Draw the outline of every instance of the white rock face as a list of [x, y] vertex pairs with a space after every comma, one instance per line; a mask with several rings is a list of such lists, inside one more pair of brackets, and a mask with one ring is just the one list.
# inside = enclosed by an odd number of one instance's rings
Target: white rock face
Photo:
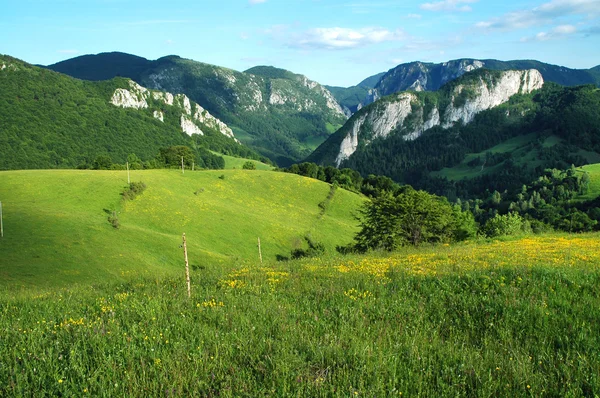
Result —
[[0, 70], [4, 70], [6, 67], [6, 66], [3, 62], [0, 66]]
[[[512, 95], [529, 93], [543, 87], [543, 79], [539, 71], [533, 69], [525, 71], [504, 71], [498, 81], [486, 82], [481, 76], [478, 83], [467, 86], [457, 85], [451, 95], [451, 102], [445, 110], [441, 110], [435, 107], [427, 115], [423, 115], [423, 106], [416, 107], [418, 113], [413, 114], [412, 103], [419, 100], [415, 95], [408, 92], [398, 94], [395, 100], [375, 104], [369, 112], [361, 116], [352, 122], [351, 129], [340, 145], [340, 149], [335, 161], [337, 167], [354, 153], [358, 147], [363, 125], [369, 125], [369, 137], [375, 138], [388, 136], [391, 131], [400, 130], [405, 140], [413, 140], [419, 137], [424, 131], [440, 125], [445, 128], [449, 128], [459, 121], [466, 124], [472, 121], [476, 114], [507, 102]], [[465, 100], [463, 105], [456, 106], [455, 102], [464, 90], [474, 90], [475, 94]], [[403, 123], [411, 115], [411, 130], [407, 130]], [[367, 146], [371, 139], [365, 138]]]
[[415, 94], [407, 93], [400, 93], [396, 101], [384, 103], [374, 111], [360, 117], [354, 122], [351, 130], [342, 142], [338, 155], [335, 162], [338, 168], [342, 161], [348, 158], [355, 152], [358, 145], [358, 136], [362, 126], [365, 122], [369, 124], [374, 138], [384, 138], [388, 136], [391, 131], [402, 125], [407, 116], [412, 112], [411, 101], [416, 100]]
[[[113, 105], [128, 108], [142, 109], [149, 107], [147, 100], [151, 98], [156, 101], [160, 101], [166, 105], [171, 106], [177, 105], [183, 109], [180, 121], [182, 131], [189, 135], [196, 134], [205, 135], [202, 131], [194, 122], [198, 122], [212, 128], [233, 139], [239, 143], [235, 137], [233, 132], [225, 123], [213, 116], [207, 111], [196, 103], [194, 109], [194, 113], [192, 116], [192, 104], [190, 100], [186, 95], [180, 94], [176, 95], [166, 92], [151, 91], [130, 80], [129, 82], [130, 90], [120, 88], [116, 89], [110, 101]], [[153, 112], [153, 117], [164, 123], [164, 111], [156, 109]]]
[[231, 138], [235, 139], [233, 131], [228, 127], [225, 123], [211, 115], [208, 111], [201, 107], [200, 105], [196, 104], [196, 108], [194, 114], [194, 119], [201, 123], [202, 123], [219, 131], [223, 134]]
[[317, 86], [321, 93], [324, 97], [326, 100], [326, 106], [337, 114], [346, 118], [348, 117], [340, 105], [334, 97], [329, 90], [322, 86], [317, 84]]
[[511, 96], [519, 93], [526, 94], [542, 87], [543, 83], [543, 78], [539, 71], [533, 69], [525, 71], [509, 71], [503, 72], [499, 82], [490, 85], [481, 80], [479, 85], [475, 86], [476, 94], [473, 99], [467, 99], [464, 105], [456, 107], [454, 104], [455, 100], [465, 88], [462, 86], [457, 86], [450, 105], [445, 111], [442, 126], [446, 128], [450, 127], [459, 121], [466, 123], [472, 121], [476, 114], [482, 111], [495, 107], [508, 101]]
[[154, 110], [156, 111], [153, 112], [154, 119], [155, 118], [161, 121], [162, 122], [164, 122], [164, 116], [163, 112]]
[[269, 104], [274, 105], [284, 105], [287, 101], [288, 100], [283, 94], [273, 90], [270, 95], [269, 100]]
[[174, 102], [174, 98], [173, 94], [166, 92], [153, 92], [152, 95], [155, 100], [157, 100], [161, 101], [167, 105], [168, 105], [172, 106]]
[[353, 125], [351, 130], [341, 143], [340, 147], [340, 151], [335, 161], [336, 167], [339, 167], [342, 161], [350, 157], [356, 150], [358, 146], [358, 134], [360, 130], [366, 119], [366, 115], [362, 115], [361, 117], [354, 121]]
[[149, 92], [147, 89], [130, 80], [129, 84], [131, 88], [130, 90], [120, 88], [116, 90], [111, 99], [111, 103], [116, 106], [119, 106], [125, 108], [134, 108], [138, 109], [147, 108], [148, 106], [146, 99], [148, 98]]
[[180, 120], [180, 126], [181, 124], [182, 131], [191, 136], [192, 134], [196, 134], [205, 135], [202, 131], [193, 121], [189, 120], [186, 116], [182, 114]]

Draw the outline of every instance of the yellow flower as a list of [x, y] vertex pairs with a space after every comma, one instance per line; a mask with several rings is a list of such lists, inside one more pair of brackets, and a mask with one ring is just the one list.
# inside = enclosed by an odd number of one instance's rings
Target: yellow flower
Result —
[[58, 382], [60, 384], [62, 384], [63, 383], [63, 379], [59, 379]]

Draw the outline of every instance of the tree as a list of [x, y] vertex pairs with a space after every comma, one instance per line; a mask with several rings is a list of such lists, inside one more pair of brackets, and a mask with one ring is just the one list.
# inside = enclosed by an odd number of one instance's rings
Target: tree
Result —
[[[417, 191], [408, 186], [403, 188], [397, 195], [385, 194], [373, 199], [365, 204], [362, 210], [361, 231], [356, 235], [354, 249], [362, 252], [372, 249], [382, 249], [390, 251], [405, 245], [418, 245], [424, 242], [445, 242], [453, 239], [458, 223], [454, 216], [455, 212], [446, 199], [428, 193], [424, 191]], [[461, 214], [460, 210], [456, 210]]]
[[93, 164], [93, 169], [98, 170], [107, 170], [111, 168], [112, 164], [112, 160], [110, 156], [108, 155], [98, 155], [94, 161]]

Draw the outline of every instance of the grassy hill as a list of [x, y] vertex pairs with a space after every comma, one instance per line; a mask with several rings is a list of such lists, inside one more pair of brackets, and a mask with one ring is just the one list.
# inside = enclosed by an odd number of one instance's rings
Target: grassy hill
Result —
[[[183, 175], [177, 170], [132, 171], [132, 181], [143, 181], [147, 186], [146, 191], [134, 200], [125, 202], [120, 198], [127, 181], [125, 171], [9, 171], [0, 173], [0, 197], [4, 212], [4, 238], [0, 240], [0, 286], [58, 286], [80, 282], [85, 283], [127, 279], [141, 274], [156, 275], [170, 273], [183, 267], [183, 254], [180, 248], [182, 232], [187, 235], [191, 265], [202, 267], [213, 267], [232, 262], [241, 264], [257, 257], [257, 237], [261, 238], [263, 258], [273, 261], [278, 255], [289, 256], [291, 249], [300, 247], [306, 234], [323, 243], [328, 251], [351, 240], [358, 227], [351, 213], [362, 203], [361, 197], [338, 188], [331, 200], [326, 201], [330, 191], [329, 185], [315, 180], [285, 173], [237, 170], [187, 172]], [[108, 221], [108, 215], [115, 210], [121, 226], [115, 230]], [[325, 213], [318, 205], [325, 201]]]

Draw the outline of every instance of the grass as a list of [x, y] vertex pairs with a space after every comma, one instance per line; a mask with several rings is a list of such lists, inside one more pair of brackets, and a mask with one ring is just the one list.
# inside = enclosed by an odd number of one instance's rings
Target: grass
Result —
[[259, 161], [248, 159], [235, 157], [214, 152], [216, 154], [223, 157], [225, 161], [225, 169], [242, 169], [243, 165], [248, 161], [249, 161], [255, 164], [257, 170], [273, 170], [273, 166], [263, 163]]
[[[186, 233], [191, 264], [195, 266], [213, 266], [257, 258], [257, 237], [261, 239], [263, 258], [273, 260], [278, 255], [288, 255], [308, 232], [330, 252], [338, 245], [349, 243], [357, 229], [357, 223], [351, 214], [364, 200], [357, 195], [341, 189], [337, 190], [324, 216], [318, 204], [327, 198], [330, 188], [328, 184], [291, 174], [256, 170], [186, 171], [184, 175], [178, 170], [131, 171], [132, 181], [142, 181], [148, 186], [144, 193], [132, 201], [122, 201], [120, 194], [126, 186], [126, 171], [33, 170], [0, 172], [0, 197], [4, 212], [4, 238], [0, 240], [0, 287], [16, 289], [25, 286], [62, 286], [78, 283], [88, 284], [114, 280], [123, 281], [142, 275], [153, 277], [171, 274], [181, 268], [183, 256], [180, 246], [182, 233]], [[120, 229], [114, 229], [107, 220], [112, 211], [116, 212], [120, 225]]]
[[192, 271], [192, 298], [187, 300], [183, 276], [157, 280], [141, 276], [124, 283], [97, 284], [93, 287], [0, 292], [0, 396], [46, 395], [51, 396], [371, 396], [512, 396], [597, 396], [600, 392], [600, 234], [559, 235], [403, 250], [393, 254], [318, 258], [279, 263], [239, 262]]
[[536, 137], [536, 133], [520, 136], [505, 141], [493, 147], [479, 153], [473, 153], [467, 154], [461, 163], [451, 168], [444, 168], [439, 171], [431, 172], [431, 175], [445, 177], [451, 180], [458, 180], [466, 178], [473, 178], [483, 174], [494, 172], [497, 167], [495, 166], [482, 168], [481, 165], [475, 166], [469, 166], [467, 163], [478, 157], [484, 160], [487, 152], [496, 153], [503, 153], [512, 152], [516, 159], [520, 157], [526, 158], [529, 154], [526, 150], [527, 145], [531, 143]]
[[584, 166], [578, 169], [589, 173], [590, 179], [590, 184], [588, 192], [584, 195], [578, 199], [585, 201], [586, 200], [592, 200], [600, 196], [600, 163], [592, 164]]

